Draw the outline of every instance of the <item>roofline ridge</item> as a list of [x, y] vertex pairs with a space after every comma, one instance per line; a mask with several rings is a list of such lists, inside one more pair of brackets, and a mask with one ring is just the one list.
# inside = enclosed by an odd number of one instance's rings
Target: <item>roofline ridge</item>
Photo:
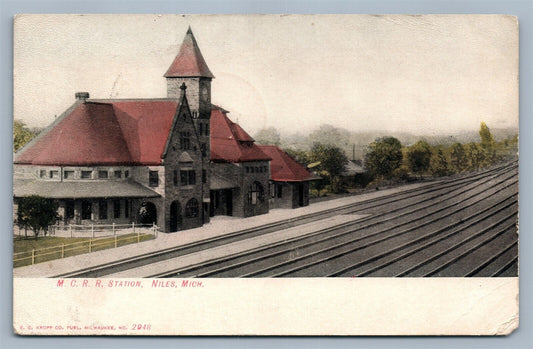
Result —
[[135, 101], [176, 101], [176, 99], [172, 98], [118, 98], [106, 99], [102, 98], [102, 99], [95, 98], [93, 99], [89, 99], [85, 101], [88, 103], [111, 103], [116, 102]]

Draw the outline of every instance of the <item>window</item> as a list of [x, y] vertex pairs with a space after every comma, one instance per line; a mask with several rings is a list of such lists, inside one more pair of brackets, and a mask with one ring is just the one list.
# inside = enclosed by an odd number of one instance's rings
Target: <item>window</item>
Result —
[[196, 174], [194, 170], [181, 170], [180, 173], [180, 181], [182, 186], [192, 185], [196, 184]]
[[203, 135], [204, 132], [203, 127], [203, 123], [199, 123], [199, 134], [202, 135]]
[[122, 171], [120, 170], [115, 170], [114, 173], [114, 178], [122, 178]]
[[178, 184], [178, 172], [179, 171], [175, 170], [173, 172], [173, 183], [176, 187]]
[[55, 170], [51, 170], [53, 171], [50, 171], [50, 178], [53, 179], [59, 178], [59, 171]]
[[185, 214], [187, 218], [191, 218], [198, 217], [199, 210], [199, 206], [198, 202], [199, 201], [194, 198], [193, 198], [189, 200], [186, 205]]
[[127, 218], [129, 217], [130, 207], [130, 201], [126, 199], [125, 202], [124, 212], [124, 216]]
[[73, 179], [74, 177], [74, 171], [70, 170], [65, 170], [64, 173], [64, 179]]
[[248, 173], [250, 172], [250, 169], [247, 165], [245, 169], [247, 174]]
[[46, 177], [46, 170], [40, 170], [39, 174], [40, 178], [42, 178]]
[[81, 178], [84, 179], [90, 179], [92, 176], [92, 171], [82, 171], [81, 174]]
[[282, 198], [283, 187], [282, 184], [278, 183], [271, 183], [270, 186], [270, 194], [272, 198]]
[[107, 219], [108, 215], [107, 214], [108, 204], [107, 206], [107, 201], [103, 200], [100, 200], [99, 203], [99, 219], [103, 220]]
[[129, 176], [129, 170], [126, 170], [125, 173], [125, 178], [128, 178]]
[[66, 201], [65, 210], [65, 218], [68, 219], [74, 218], [74, 201], [72, 200], [68, 200]]
[[114, 200], [113, 205], [114, 218], [120, 218], [120, 213], [121, 209], [120, 200]]
[[250, 172], [253, 173], [254, 173], [254, 167], [250, 167]]
[[98, 178], [101, 179], [107, 179], [108, 177], [108, 171], [100, 170], [102, 171], [98, 171]]
[[207, 147], [205, 143], [202, 143], [200, 147], [201, 151], [202, 157], [207, 157]]
[[208, 136], [209, 134], [209, 126], [208, 122], [205, 126], [205, 135]]
[[202, 183], [207, 183], [207, 172], [204, 168], [202, 171]]
[[192, 171], [188, 171], [189, 183], [188, 181], [189, 185], [193, 185], [196, 184], [196, 176], [195, 171], [191, 170]]
[[249, 204], [254, 205], [259, 204], [257, 203], [263, 202], [264, 198], [263, 187], [259, 182], [254, 182], [250, 187], [249, 194], [248, 198]]
[[159, 186], [159, 180], [158, 171], [150, 171], [149, 174], [149, 186], [151, 187], [155, 187]]
[[82, 219], [87, 220], [87, 219], [91, 219], [92, 209], [92, 203], [88, 201], [82, 201]]
[[189, 150], [190, 148], [190, 133], [188, 132], [180, 132], [180, 149], [185, 150]]

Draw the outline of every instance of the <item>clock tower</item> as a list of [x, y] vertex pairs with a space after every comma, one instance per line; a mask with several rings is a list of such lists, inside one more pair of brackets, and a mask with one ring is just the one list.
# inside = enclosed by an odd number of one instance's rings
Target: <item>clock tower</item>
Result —
[[203, 185], [203, 206], [204, 222], [208, 222], [209, 200], [209, 187], [210, 141], [211, 91], [211, 82], [214, 76], [209, 69], [203, 57], [190, 27], [189, 27], [177, 55], [168, 69], [164, 76], [167, 81], [167, 97], [179, 100], [181, 91], [180, 88], [185, 83], [187, 94], [187, 99], [198, 137], [202, 154], [202, 171], [201, 178]]
[[167, 97], [178, 99], [180, 95], [180, 87], [183, 82], [187, 87], [187, 97], [193, 118], [198, 119], [209, 119], [211, 111], [211, 81], [214, 77], [207, 65], [202, 55], [191, 29], [189, 27], [181, 46], [178, 54], [167, 71], [164, 76], [167, 80]]

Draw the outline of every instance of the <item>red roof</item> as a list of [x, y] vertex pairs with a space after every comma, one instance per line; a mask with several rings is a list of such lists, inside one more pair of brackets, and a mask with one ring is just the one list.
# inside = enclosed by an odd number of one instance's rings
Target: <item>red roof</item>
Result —
[[201, 77], [214, 78], [205, 61], [190, 28], [189, 28], [183, 41], [178, 54], [165, 74], [164, 77]]
[[[44, 131], [34, 140], [15, 154], [15, 163], [23, 164], [63, 166], [121, 165], [160, 165], [167, 140], [178, 104], [176, 100], [164, 99], [133, 100], [90, 100], [85, 103], [77, 103], [63, 115], [48, 129]], [[269, 156], [264, 153], [253, 143], [253, 139], [238, 125], [227, 118], [225, 110], [215, 107], [211, 113], [211, 157], [212, 161], [237, 162], [270, 160]]]
[[157, 165], [161, 164], [161, 159], [172, 125], [173, 120], [178, 104], [176, 100], [139, 100], [137, 101], [131, 101], [113, 102], [113, 105], [116, 117], [121, 127], [122, 134], [127, 143], [132, 162], [147, 165]]
[[272, 159], [270, 164], [271, 174], [271, 179], [275, 181], [291, 182], [298, 181], [303, 181], [311, 179], [311, 173], [303, 166], [285, 152], [276, 146], [264, 145], [260, 145], [259, 148]]
[[171, 100], [125, 100], [121, 101], [110, 101], [105, 103], [90, 101], [75, 105], [72, 111], [68, 112], [49, 129], [45, 131], [33, 142], [19, 151], [15, 157], [15, 163], [21, 164], [48, 165], [76, 165], [80, 166], [99, 165], [126, 165], [133, 164], [156, 165], [161, 164], [161, 158], [177, 106], [177, 101]]
[[234, 123], [227, 117], [226, 112], [219, 108], [213, 108], [211, 112], [211, 160], [214, 161], [232, 162], [237, 163], [251, 161], [267, 161], [271, 158], [260, 150], [253, 140], [239, 125]]

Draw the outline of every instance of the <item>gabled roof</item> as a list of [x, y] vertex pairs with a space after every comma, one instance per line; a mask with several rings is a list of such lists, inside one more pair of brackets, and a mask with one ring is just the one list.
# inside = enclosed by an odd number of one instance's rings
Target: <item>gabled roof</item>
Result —
[[134, 164], [155, 165], [161, 164], [161, 158], [178, 104], [176, 100], [149, 100], [94, 100], [76, 104], [51, 128], [47, 130], [36, 140], [16, 153], [14, 162], [18, 164], [87, 166], [96, 165], [130, 165]]
[[252, 161], [267, 161], [271, 158], [259, 149], [260, 148], [255, 144], [253, 139], [237, 124], [233, 123], [227, 116], [225, 111], [219, 107], [214, 107], [211, 112], [211, 160], [215, 162], [231, 162], [236, 163]]
[[358, 174], [364, 173], [366, 172], [362, 163], [362, 161], [358, 160], [349, 160], [345, 165], [345, 169], [341, 175], [344, 176], [352, 176]]
[[214, 78], [214, 76], [209, 69], [203, 57], [196, 41], [190, 27], [189, 28], [181, 45], [178, 55], [177, 55], [164, 76], [167, 77], [201, 77]]
[[271, 174], [271, 179], [275, 181], [291, 182], [311, 180], [312, 179], [312, 175], [306, 168], [285, 152], [276, 146], [266, 145], [260, 145], [259, 148], [272, 159], [270, 164]]

